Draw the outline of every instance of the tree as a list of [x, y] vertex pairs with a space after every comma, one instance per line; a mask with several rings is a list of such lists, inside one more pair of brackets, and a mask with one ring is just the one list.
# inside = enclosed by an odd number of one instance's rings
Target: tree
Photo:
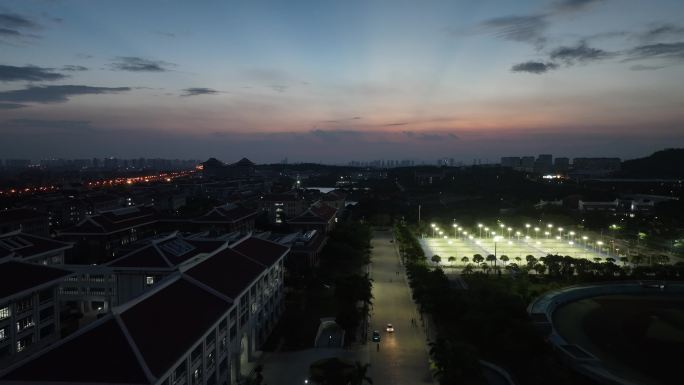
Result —
[[490, 265], [487, 265], [489, 264], [483, 262], [483, 263], [480, 264], [482, 271], [488, 274], [489, 274], [489, 270], [491, 269]]
[[520, 264], [522, 260], [522, 258], [518, 256], [514, 258], [517, 264], [520, 265]]
[[623, 266], [627, 266], [626, 265], [628, 261], [628, 258], [626, 257], [620, 257], [620, 262], [622, 262]]
[[465, 384], [480, 385], [486, 383], [481, 371], [481, 366], [478, 359], [477, 353], [472, 346], [460, 342], [456, 342], [449, 339], [439, 338], [436, 342], [430, 343], [430, 354], [434, 361], [436, 369], [435, 375], [441, 384]]
[[474, 268], [472, 264], [468, 263], [464, 268], [462, 272], [463, 275], [468, 275], [473, 273]]
[[491, 264], [495, 265], [497, 260], [496, 256], [493, 254], [489, 254], [486, 259]]
[[448, 259], [449, 262], [452, 263], [456, 261], [456, 257], [452, 256], [451, 255]]
[[480, 254], [474, 254], [473, 258], [473, 262], [479, 265], [479, 264], [483, 262], [484, 260], [483, 256]]
[[365, 382], [369, 384], [373, 384], [372, 379], [367, 375], [368, 369], [371, 365], [369, 363], [363, 364], [359, 361], [355, 361], [355, 366], [351, 375], [349, 385], [361, 385]]
[[600, 257], [596, 257], [592, 259], [597, 263], [600, 263], [602, 260], [602, 258]]
[[508, 261], [509, 261], [509, 257], [506, 255], [502, 255], [500, 258], [500, 259], [504, 264], [505, 266]]
[[438, 255], [433, 255], [431, 259], [433, 262], [438, 263], [441, 261], [441, 257]]
[[467, 264], [469, 262], [469, 258], [466, 256], [465, 256], [461, 258], [461, 262], [465, 264]]
[[538, 273], [536, 274], [542, 275], [546, 271], [546, 267], [544, 264], [536, 263], [538, 264], [534, 265], [534, 270]]

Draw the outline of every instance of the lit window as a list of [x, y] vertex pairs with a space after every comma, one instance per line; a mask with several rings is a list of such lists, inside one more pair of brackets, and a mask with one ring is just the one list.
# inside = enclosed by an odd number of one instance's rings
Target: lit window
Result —
[[10, 312], [10, 308], [8, 307], [2, 307], [4, 308], [0, 308], [0, 320], [2, 320], [10, 317], [11, 313]]
[[154, 277], [152, 276], [146, 276], [146, 284], [149, 285], [153, 285], [154, 283]]
[[1, 329], [0, 330], [0, 341], [1, 341], [5, 340], [8, 336], [8, 331], [6, 327]]

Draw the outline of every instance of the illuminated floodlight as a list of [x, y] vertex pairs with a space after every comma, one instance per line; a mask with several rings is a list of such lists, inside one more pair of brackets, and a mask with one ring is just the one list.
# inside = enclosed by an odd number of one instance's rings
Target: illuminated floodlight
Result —
[[520, 236], [521, 234], [521, 232], [520, 231], [516, 231], [515, 235], [516, 233], [516, 236]]
[[458, 225], [454, 223], [452, 226], [452, 227], [457, 228], [458, 226]]
[[544, 234], [547, 236], [551, 234], [547, 231], [548, 232], [544, 232]]
[[491, 233], [492, 236], [495, 236], [496, 234], [495, 230], [494, 232], [493, 230]]
[[513, 230], [512, 227], [508, 227], [507, 229], [508, 231], [512, 231]]
[[437, 224], [433, 223], [432, 222], [431, 227], [435, 228], [437, 226], [435, 225]]
[[570, 231], [569, 233], [572, 237], [573, 235], [574, 237], [575, 233], [574, 231]]
[[498, 225], [500, 226], [499, 227], [503, 229], [505, 226], [503, 223]]
[[479, 223], [477, 226], [480, 228], [484, 227], [483, 226], [483, 224]]
[[527, 228], [530, 228], [532, 226], [529, 224], [525, 224], [526, 229]]
[[573, 244], [574, 246], [574, 242], [573, 241], [569, 241], [568, 244], [572, 246]]
[[446, 235], [442, 238], [447, 239], [448, 239], [448, 235], [447, 237]]
[[548, 229], [549, 228], [553, 228], [553, 225], [551, 224], [547, 224]]
[[495, 236], [494, 239], [495, 242], [497, 242], [501, 240], [501, 237], [499, 236]]
[[468, 232], [467, 231], [463, 231], [464, 236], [465, 235], [468, 235]]
[[529, 240], [531, 238], [529, 236], [525, 236], [525, 240]]
[[453, 243], [450, 239], [448, 242], [448, 244], [452, 244]]
[[510, 241], [506, 242], [509, 244], [507, 245], [511, 245], [514, 244]]
[[588, 237], [586, 236], [582, 236], [582, 239], [586, 241], [587, 239], [588, 241]]
[[557, 239], [555, 240], [559, 240], [562, 238], [559, 236], [554, 237]]
[[563, 228], [561, 227], [560, 226], [557, 230], [561, 232], [563, 231]]
[[541, 245], [541, 242], [539, 241], [536, 242], [537, 245]]
[[475, 243], [478, 245], [482, 244], [481, 243], [480, 240], [477, 240]]
[[600, 246], [604, 244], [602, 241], [597, 241], [596, 243]]
[[467, 237], [471, 240], [473, 240], [473, 236], [471, 235]]
[[488, 227], [484, 227], [485, 232], [486, 231], [489, 231], [489, 228]]
[[534, 230], [536, 232], [540, 231], [540, 228], [539, 227], [535, 227]]

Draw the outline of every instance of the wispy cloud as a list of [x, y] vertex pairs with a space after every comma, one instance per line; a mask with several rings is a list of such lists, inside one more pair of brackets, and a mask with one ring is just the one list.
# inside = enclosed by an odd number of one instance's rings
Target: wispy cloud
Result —
[[352, 121], [356, 120], [360, 120], [363, 118], [359, 116], [353, 116], [355, 117], [330, 120], [323, 121], [322, 123], [340, 123]]
[[66, 76], [62, 74], [54, 72], [54, 68], [46, 68], [35, 66], [21, 66], [23, 67], [4, 65], [0, 65], [0, 81], [8, 82], [11, 81], [50, 81], [64, 79]]
[[71, 96], [94, 94], [109, 94], [130, 91], [131, 87], [95, 87], [80, 85], [57, 85], [53, 86], [30, 86], [24, 89], [5, 91], [0, 92], [0, 101], [27, 103], [54, 103], [67, 102]]
[[630, 67], [630, 70], [635, 71], [649, 71], [662, 69], [667, 67], [665, 66], [661, 66], [643, 65], [634, 65]]
[[417, 140], [432, 141], [457, 140], [460, 138], [454, 133], [426, 132], [404, 131], [402, 133], [406, 136], [411, 139]]
[[195, 88], [188, 88], [184, 89], [182, 94], [181, 95], [181, 96], [186, 97], [192, 96], [207, 95], [213, 95], [221, 93], [220, 91], [214, 89], [208, 88], [197, 87]]
[[63, 72], [64, 71], [77, 72], [83, 71], [87, 71], [88, 69], [87, 67], [78, 65], [66, 65], [62, 67]]
[[12, 103], [1, 103], [0, 101], [0, 110], [17, 109], [25, 107], [27, 107], [28, 106], [24, 104]]
[[543, 14], [532, 15], [510, 16], [489, 19], [481, 23], [480, 27], [490, 31], [497, 37], [508, 40], [513, 41], [530, 43], [539, 46], [544, 44], [546, 40], [544, 33], [548, 26], [547, 15]]
[[4, 123], [12, 127], [37, 129], [46, 129], [62, 131], [90, 132], [94, 131], [90, 121], [80, 120], [50, 120], [38, 119], [21, 118], [17, 119], [12, 119]]
[[599, 3], [605, 2], [605, 0], [559, 0], [554, 3], [553, 6], [556, 10], [561, 11], [578, 11], [586, 9], [590, 7]]
[[564, 62], [568, 65], [572, 65], [578, 63], [601, 60], [615, 56], [615, 53], [608, 52], [604, 50], [587, 46], [585, 42], [581, 42], [575, 46], [564, 46], [554, 49], [549, 56], [551, 60], [558, 60]]
[[628, 51], [626, 61], [640, 60], [649, 59], [661, 59], [678, 60], [676, 61], [684, 60], [684, 42], [679, 42], [675, 43], [660, 43], [637, 46]]
[[176, 67], [173, 63], [157, 60], [152, 60], [139, 57], [118, 57], [111, 65], [112, 68], [116, 70], [136, 72], [163, 72], [170, 71], [172, 67]]
[[15, 40], [26, 37], [33, 38], [38, 37], [31, 32], [42, 28], [41, 25], [22, 15], [11, 13], [0, 13], [0, 38]]
[[637, 37], [645, 42], [650, 42], [655, 41], [660, 39], [679, 38], [684, 37], [684, 27], [672, 24], [660, 24], [658, 25], [653, 25], [647, 30], [637, 34]]
[[282, 85], [271, 85], [270, 88], [274, 91], [281, 93], [286, 91], [289, 87], [290, 86]]
[[542, 74], [547, 72], [558, 68], [557, 64], [551, 62], [529, 61], [517, 64], [516, 64], [511, 67], [511, 72], [525, 72], [535, 74]]

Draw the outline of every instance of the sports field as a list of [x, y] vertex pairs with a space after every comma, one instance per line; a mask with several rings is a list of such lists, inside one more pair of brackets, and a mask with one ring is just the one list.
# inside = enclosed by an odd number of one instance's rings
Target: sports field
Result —
[[558, 333], [571, 344], [577, 344], [600, 359], [609, 370], [636, 383], [651, 384], [670, 384], [681, 383], [681, 369], [679, 365], [684, 354], [684, 298], [680, 296], [662, 295], [637, 296], [632, 295], [615, 295], [597, 297], [572, 302], [557, 309], [554, 313], [553, 322]]
[[[580, 243], [576, 243], [565, 239], [559, 240], [553, 238], [549, 239], [528, 239], [512, 237], [508, 239], [504, 238], [495, 242], [493, 238], [477, 239], [469, 239], [465, 237], [447, 239], [429, 237], [420, 240], [427, 258], [437, 255], [441, 256], [441, 265], [464, 265], [461, 261], [464, 256], [471, 262], [474, 254], [479, 254], [485, 257], [490, 254], [495, 254], [499, 260], [502, 255], [506, 255], [509, 259], [508, 263], [526, 263], [526, 255], [533, 255], [536, 259], [550, 254], [555, 254], [593, 260], [600, 257], [603, 262], [607, 258], [611, 257], [618, 260], [619, 258], [595, 250]], [[447, 260], [452, 256], [456, 258], [455, 263]], [[520, 258], [519, 262], [516, 258]]]

